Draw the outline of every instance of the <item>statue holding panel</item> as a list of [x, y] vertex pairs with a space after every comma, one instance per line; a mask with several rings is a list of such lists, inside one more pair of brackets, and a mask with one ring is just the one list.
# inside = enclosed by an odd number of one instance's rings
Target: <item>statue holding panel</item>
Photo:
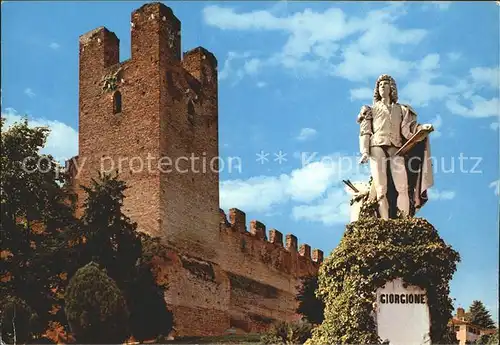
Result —
[[379, 77], [376, 82], [372, 106], [362, 106], [357, 120], [360, 125], [360, 133], [359, 140], [361, 156], [360, 164], [369, 163], [372, 176], [371, 196], [378, 201], [378, 212], [380, 217], [384, 219], [395, 218], [398, 210], [408, 216], [412, 216], [427, 200], [427, 189], [433, 185], [432, 165], [430, 159], [430, 147], [427, 135], [434, 130], [431, 124], [417, 124], [417, 115], [410, 105], [398, 104], [398, 93], [396, 83], [391, 76], [384, 74]]

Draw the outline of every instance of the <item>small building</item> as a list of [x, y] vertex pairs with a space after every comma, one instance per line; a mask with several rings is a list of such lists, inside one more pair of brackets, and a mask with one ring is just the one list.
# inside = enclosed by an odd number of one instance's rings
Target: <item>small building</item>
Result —
[[474, 343], [480, 336], [484, 335], [493, 334], [495, 331], [495, 329], [486, 329], [472, 323], [466, 320], [466, 314], [463, 308], [459, 307], [455, 316], [452, 318], [451, 322], [453, 325], [455, 333], [456, 331], [457, 340], [459, 341], [459, 345], [462, 345]]

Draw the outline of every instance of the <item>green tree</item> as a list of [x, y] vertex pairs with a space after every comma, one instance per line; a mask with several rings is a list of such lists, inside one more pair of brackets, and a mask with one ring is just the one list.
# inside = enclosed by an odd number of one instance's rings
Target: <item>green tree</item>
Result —
[[70, 280], [65, 292], [65, 310], [69, 325], [74, 337], [78, 343], [84, 343], [117, 344], [122, 343], [128, 338], [130, 334], [128, 325], [129, 315], [125, 299], [117, 285], [96, 263], [91, 262], [78, 270]]
[[68, 259], [62, 254], [65, 244], [62, 233], [78, 224], [73, 215], [74, 210], [71, 195], [65, 187], [66, 177], [62, 168], [52, 156], [40, 153], [46, 142], [49, 131], [46, 127], [30, 127], [27, 118], [5, 129], [5, 119], [1, 118], [1, 142], [2, 148], [0, 158], [0, 231], [2, 235], [2, 252], [0, 264], [0, 275], [2, 282], [0, 289], [0, 296], [10, 296], [19, 300], [37, 315], [38, 323], [30, 325], [34, 334], [41, 334], [50, 320], [60, 321], [65, 319], [60, 313], [54, 312], [62, 302], [57, 287], [63, 283], [65, 269]]
[[124, 196], [127, 186], [117, 175], [101, 174], [98, 179], [93, 179], [90, 185], [81, 187], [88, 193], [84, 205], [84, 213], [82, 219], [82, 229], [73, 235], [72, 240], [76, 245], [72, 247], [72, 256], [77, 258], [78, 266], [82, 266], [92, 261], [98, 263], [116, 283], [123, 293], [131, 316], [130, 325], [132, 335], [138, 340], [145, 340], [161, 335], [166, 335], [171, 331], [173, 324], [173, 317], [166, 304], [164, 295], [168, 285], [158, 283], [155, 274], [152, 260], [155, 255], [166, 256], [165, 250], [158, 238], [154, 238], [137, 230], [137, 224], [131, 221], [122, 211]]
[[92, 261], [97, 263], [106, 269], [108, 275], [117, 282], [120, 288], [124, 289], [134, 278], [136, 265], [141, 256], [141, 241], [136, 223], [132, 222], [122, 211], [124, 192], [127, 188], [125, 183], [118, 179], [118, 175], [113, 176], [106, 174], [101, 174], [98, 179], [92, 179], [89, 186], [81, 186], [87, 195], [84, 205], [84, 212], [82, 218], [82, 225], [73, 241], [78, 244], [73, 247], [80, 267]]
[[495, 324], [491, 317], [489, 312], [481, 301], [477, 300], [474, 300], [469, 308], [468, 312], [466, 315], [466, 320], [474, 324], [483, 328], [490, 329], [495, 328]]
[[324, 303], [321, 299], [316, 296], [316, 291], [318, 287], [318, 279], [317, 275], [312, 275], [301, 278], [301, 283], [298, 288], [298, 293], [295, 299], [299, 302], [296, 312], [303, 315], [304, 319], [313, 324], [321, 324], [324, 319]]
[[165, 299], [165, 293], [168, 288], [167, 283], [160, 283], [156, 276], [153, 261], [153, 257], [166, 257], [166, 250], [159, 238], [153, 238], [146, 234], [141, 234], [142, 254], [137, 265], [133, 281], [128, 286], [126, 291], [127, 295], [127, 299], [131, 313], [131, 324], [132, 334], [137, 341], [142, 341], [158, 337], [162, 335], [167, 336], [172, 330], [174, 325], [173, 314], [168, 308]]

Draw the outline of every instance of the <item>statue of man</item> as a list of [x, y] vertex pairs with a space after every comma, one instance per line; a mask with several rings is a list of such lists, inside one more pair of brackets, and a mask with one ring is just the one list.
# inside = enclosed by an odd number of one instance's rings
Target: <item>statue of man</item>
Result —
[[[373, 186], [379, 206], [380, 218], [389, 219], [389, 215], [397, 212], [390, 212], [390, 195], [395, 195], [396, 193], [388, 194], [389, 180], [392, 176], [393, 185], [397, 193], [396, 205], [398, 209], [406, 215], [412, 215], [412, 209], [421, 207], [427, 199], [426, 190], [433, 184], [431, 164], [429, 158], [429, 146], [428, 139], [424, 139], [424, 146], [418, 145], [421, 152], [411, 152], [411, 154], [418, 156], [421, 160], [417, 167], [418, 171], [414, 171], [415, 164], [408, 165], [409, 158], [395, 154], [420, 128], [432, 131], [432, 125], [428, 124], [419, 125], [416, 121], [416, 112], [408, 105], [398, 104], [398, 95], [396, 83], [391, 76], [384, 74], [379, 77], [376, 82], [372, 106], [363, 106], [358, 116], [358, 122], [360, 126], [360, 138], [361, 164], [369, 162], [373, 181]], [[413, 205], [410, 205], [410, 197], [413, 197]], [[390, 177], [387, 169], [389, 167]], [[409, 172], [408, 167], [412, 167]]]

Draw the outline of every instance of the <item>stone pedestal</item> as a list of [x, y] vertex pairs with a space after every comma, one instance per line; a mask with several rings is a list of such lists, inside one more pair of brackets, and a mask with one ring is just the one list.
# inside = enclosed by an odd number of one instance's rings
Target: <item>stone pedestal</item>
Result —
[[376, 295], [375, 316], [378, 336], [384, 341], [388, 341], [392, 345], [417, 345], [430, 344], [430, 315], [426, 290], [416, 286], [406, 285], [402, 279], [398, 278], [388, 282], [376, 291]]

